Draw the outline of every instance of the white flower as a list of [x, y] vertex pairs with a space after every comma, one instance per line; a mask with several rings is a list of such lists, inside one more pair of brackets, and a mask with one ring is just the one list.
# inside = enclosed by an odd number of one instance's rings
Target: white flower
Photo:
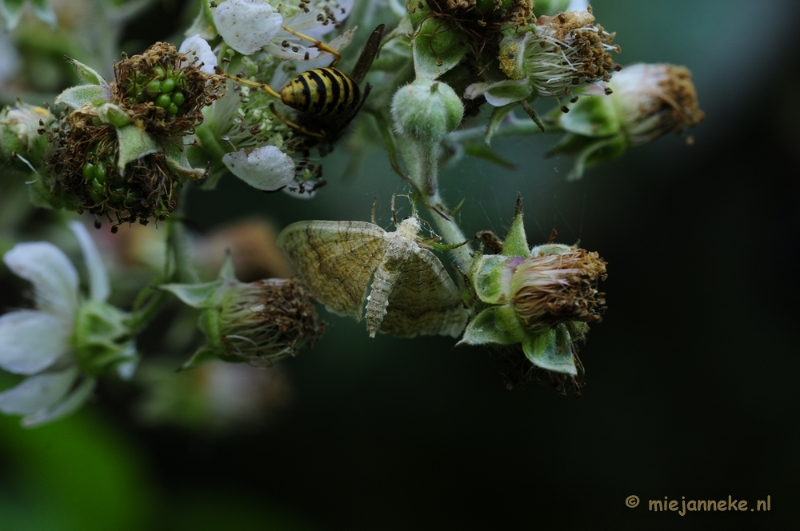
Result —
[[[199, 70], [209, 74], [213, 74], [217, 65], [216, 57], [207, 41], [198, 34], [187, 38], [180, 46], [179, 52], [185, 54], [191, 63], [197, 62], [197, 66], [202, 65]], [[181, 64], [182, 67], [188, 66], [185, 64]]]
[[[283, 26], [313, 38], [319, 39], [339, 26], [349, 15], [352, 10], [354, 0], [321, 0], [312, 2], [300, 0], [290, 0], [281, 3], [281, 12], [283, 16]], [[319, 50], [310, 42], [281, 29], [270, 44], [266, 47], [266, 51], [284, 60], [306, 60], [313, 59], [320, 55]]]
[[213, 14], [214, 22], [218, 31], [226, 43], [236, 51], [245, 55], [253, 54], [268, 45], [276, 36], [281, 27], [283, 20], [282, 15], [274, 12], [271, 5], [261, 0], [228, 0], [215, 8]]
[[283, 152], [276, 146], [264, 146], [250, 150], [241, 150], [225, 154], [222, 158], [223, 163], [233, 174], [252, 186], [260, 190], [269, 191], [279, 190], [294, 180], [295, 174], [295, 164], [291, 157]]
[[94, 389], [99, 369], [114, 365], [122, 377], [130, 377], [135, 366], [135, 350], [132, 341], [119, 342], [119, 337], [125, 337], [120, 324], [123, 313], [105, 304], [109, 291], [109, 280], [96, 248], [85, 228], [75, 221], [69, 225], [80, 242], [89, 276], [89, 298], [84, 300], [79, 291], [78, 272], [61, 250], [47, 242], [19, 243], [4, 255], [4, 261], [11, 271], [34, 285], [35, 310], [18, 310], [0, 316], [0, 368], [12, 373], [29, 376], [17, 386], [0, 393], [0, 409], [3, 413], [23, 415], [22, 425], [32, 426], [48, 422], [73, 412], [87, 400]]
[[284, 27], [317, 40], [331, 31], [347, 18], [353, 6], [353, 0], [323, 0], [312, 2], [297, 0], [267, 2], [263, 0], [228, 0], [214, 9], [213, 17], [217, 30], [227, 44], [236, 51], [245, 55], [250, 55], [262, 50], [281, 59], [288, 60], [307, 60], [316, 58], [321, 53], [313, 43], [285, 30]]

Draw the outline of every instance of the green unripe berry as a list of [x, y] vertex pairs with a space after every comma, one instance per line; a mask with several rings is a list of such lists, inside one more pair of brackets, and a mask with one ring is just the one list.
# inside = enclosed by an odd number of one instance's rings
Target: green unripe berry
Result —
[[93, 177], [100, 182], [105, 183], [107, 179], [106, 166], [105, 162], [99, 161], [95, 167]]
[[169, 93], [173, 91], [176, 87], [176, 83], [175, 79], [171, 77], [167, 77], [161, 84], [161, 93]]
[[95, 178], [95, 165], [87, 161], [83, 166], [82, 171], [85, 181], [89, 181]]
[[154, 74], [155, 72], [157, 78], [163, 79], [166, 75], [166, 72], [163, 67], [159, 66], [155, 66], [157, 67], [154, 67]]
[[160, 94], [154, 101], [155, 105], [162, 108], [166, 109], [172, 102], [170, 96], [167, 94]]
[[185, 101], [185, 96], [181, 91], [177, 91], [172, 94], [171, 98], [172, 102], [173, 103], [178, 106], [181, 106]]
[[90, 185], [93, 190], [97, 192], [103, 192], [105, 188], [104, 183], [99, 182], [97, 178], [90, 180]]
[[154, 80], [149, 83], [146, 90], [148, 95], [152, 97], [155, 97], [161, 93], [162, 87], [162, 82], [158, 80]]
[[171, 102], [166, 108], [165, 107], [167, 116], [176, 116], [178, 113], [178, 106]]

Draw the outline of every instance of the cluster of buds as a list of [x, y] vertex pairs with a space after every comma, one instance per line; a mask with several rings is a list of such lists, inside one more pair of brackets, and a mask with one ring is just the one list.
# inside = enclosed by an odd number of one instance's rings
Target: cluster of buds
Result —
[[164, 220], [177, 206], [177, 191], [183, 179], [200, 179], [206, 170], [191, 168], [184, 151], [186, 138], [203, 119], [202, 109], [219, 97], [219, 79], [208, 71], [207, 66], [165, 43], [156, 43], [139, 56], [125, 57], [115, 67], [115, 80], [110, 84], [89, 67], [73, 61], [81, 78], [89, 84], [69, 88], [56, 99], [56, 104], [65, 103], [71, 110], [62, 114], [47, 136], [51, 151], [47, 159], [48, 189], [54, 206], [64, 202], [70, 203], [80, 212], [87, 210], [99, 217], [107, 217], [115, 225], [138, 221], [144, 224], [150, 219]]
[[168, 284], [161, 287], [175, 295], [185, 304], [202, 310], [199, 325], [206, 337], [206, 342], [182, 368], [191, 368], [212, 359], [220, 359], [232, 362], [245, 362], [255, 366], [270, 366], [274, 362], [287, 357], [296, 355], [301, 348], [311, 347], [324, 333], [324, 323], [319, 321], [314, 307], [315, 299], [297, 279], [270, 279], [247, 283], [236, 280], [230, 258], [224, 265], [215, 281], [198, 284]]
[[584, 339], [590, 323], [599, 322], [605, 309], [604, 294], [597, 290], [598, 281], [606, 279], [606, 263], [597, 253], [571, 246], [551, 243], [534, 247], [529, 251], [523, 225], [520, 203], [505, 243], [495, 242], [497, 254], [484, 254], [476, 256], [468, 274], [470, 285], [474, 295], [477, 315], [468, 325], [460, 344], [522, 347], [522, 358], [537, 368], [574, 377], [578, 375], [579, 365], [575, 343]]

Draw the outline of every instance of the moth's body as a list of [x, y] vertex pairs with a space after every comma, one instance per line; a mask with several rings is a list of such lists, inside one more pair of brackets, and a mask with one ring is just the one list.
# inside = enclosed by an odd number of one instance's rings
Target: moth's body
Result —
[[420, 247], [416, 240], [417, 235], [420, 229], [420, 224], [417, 218], [411, 217], [402, 221], [395, 232], [384, 234], [387, 241], [387, 249], [383, 261], [375, 271], [371, 287], [370, 295], [367, 297], [366, 316], [367, 327], [370, 337], [374, 337], [379, 328], [386, 314], [389, 301], [389, 295], [402, 271], [407, 258], [419, 252]]
[[[365, 315], [369, 334], [372, 338], [378, 330], [400, 337], [412, 337], [419, 334], [459, 336], [466, 323], [466, 315], [460, 293], [440, 262], [431, 252], [418, 242], [419, 218], [411, 217], [403, 221], [394, 232], [387, 232], [376, 225], [364, 222], [309, 221], [296, 223], [286, 228], [279, 237], [278, 243], [286, 252], [301, 278], [321, 302], [333, 313], [350, 315], [359, 320]], [[371, 287], [369, 298], [366, 291]]]

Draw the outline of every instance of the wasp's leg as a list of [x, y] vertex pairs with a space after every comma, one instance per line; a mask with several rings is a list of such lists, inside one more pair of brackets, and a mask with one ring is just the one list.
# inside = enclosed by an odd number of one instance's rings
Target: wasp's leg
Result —
[[270, 103], [269, 107], [271, 112], [282, 121], [290, 127], [299, 131], [306, 135], [322, 139], [327, 138], [327, 132], [321, 129], [314, 131], [298, 124], [288, 119], [279, 113], [276, 109], [274, 103]]
[[216, 74], [220, 75], [242, 85], [258, 88], [266, 92], [277, 99], [281, 100], [280, 94], [267, 84], [250, 81], [239, 77], [234, 76], [225, 72], [220, 68], [216, 66]]

